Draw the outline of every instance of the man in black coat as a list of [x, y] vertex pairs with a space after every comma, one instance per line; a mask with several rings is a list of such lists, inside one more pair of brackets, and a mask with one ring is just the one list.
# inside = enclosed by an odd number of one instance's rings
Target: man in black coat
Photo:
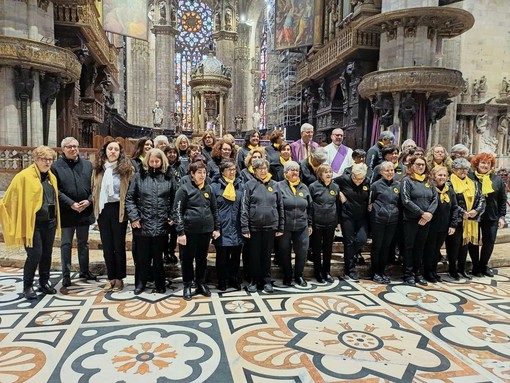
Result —
[[61, 146], [64, 154], [53, 164], [51, 169], [57, 178], [59, 194], [61, 225], [61, 262], [63, 279], [62, 286], [67, 287], [71, 286], [70, 270], [71, 266], [71, 252], [74, 233], [76, 231], [80, 272], [80, 278], [88, 280], [95, 280], [96, 276], [89, 271], [89, 246], [88, 242], [89, 232], [89, 227], [94, 221], [91, 190], [92, 165], [90, 161], [79, 158], [79, 142], [74, 137], [67, 137], [62, 140]]

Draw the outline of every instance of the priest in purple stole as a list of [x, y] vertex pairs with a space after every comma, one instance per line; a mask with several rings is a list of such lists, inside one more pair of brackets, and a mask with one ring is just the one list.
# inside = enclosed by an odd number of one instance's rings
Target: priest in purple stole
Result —
[[328, 156], [327, 161], [331, 166], [333, 171], [333, 178], [337, 177], [342, 175], [344, 169], [353, 165], [352, 153], [352, 149], [342, 144], [344, 136], [344, 132], [341, 128], [337, 128], [332, 131], [331, 138], [332, 142], [325, 147]]

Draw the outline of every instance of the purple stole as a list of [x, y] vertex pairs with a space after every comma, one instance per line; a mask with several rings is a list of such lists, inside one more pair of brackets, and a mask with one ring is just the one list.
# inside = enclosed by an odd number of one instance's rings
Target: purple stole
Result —
[[339, 170], [344, 160], [347, 153], [348, 152], [347, 147], [342, 144], [341, 144], [331, 164], [331, 169], [332, 167], [333, 172], [338, 173]]

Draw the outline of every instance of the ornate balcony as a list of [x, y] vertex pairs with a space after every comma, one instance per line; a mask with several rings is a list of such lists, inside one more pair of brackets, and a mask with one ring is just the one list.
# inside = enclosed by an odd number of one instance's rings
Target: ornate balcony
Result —
[[98, 101], [94, 98], [87, 98], [83, 97], [85, 98], [81, 98], [79, 105], [79, 113], [78, 118], [82, 120], [89, 121], [97, 123], [102, 123], [104, 120], [104, 105]]

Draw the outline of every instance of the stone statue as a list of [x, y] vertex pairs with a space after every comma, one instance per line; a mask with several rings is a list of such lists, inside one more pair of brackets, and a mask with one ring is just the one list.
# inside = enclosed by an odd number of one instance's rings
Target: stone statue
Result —
[[227, 8], [225, 14], [225, 30], [230, 31], [232, 30], [232, 10], [229, 8]]
[[401, 119], [403, 127], [406, 127], [413, 118], [415, 116], [418, 105], [416, 101], [412, 96], [412, 92], [408, 92], [400, 102], [399, 113], [399, 118]]
[[508, 94], [510, 90], [510, 82], [506, 79], [508, 78], [504, 77], [503, 78], [501, 85], [500, 94], [507, 95], [509, 95]]
[[327, 99], [326, 101], [326, 96], [324, 87], [324, 83], [321, 83], [321, 84], [318, 89], [319, 101], [319, 108], [323, 108], [328, 106]]
[[255, 106], [254, 111], [253, 115], [252, 113], [253, 128], [254, 130], [258, 130], [260, 126], [261, 118], [261, 113], [260, 115], [258, 106]]
[[462, 139], [462, 144], [464, 144], [471, 152], [471, 148], [472, 140], [468, 132], [466, 131], [463, 136]]
[[487, 80], [485, 75], [483, 75], [480, 80], [479, 83], [479, 97], [484, 97], [487, 91]]
[[167, 21], [166, 15], [167, 17], [166, 8], [166, 2], [164, 1], [160, 1], [159, 4], [159, 9], [160, 17], [159, 24], [164, 25], [168, 22]]
[[481, 135], [482, 135], [486, 132], [488, 124], [488, 116], [486, 112], [485, 114], [481, 114], [476, 116], [475, 123], [476, 132]]
[[507, 152], [508, 130], [509, 120], [508, 116], [503, 116], [499, 118], [497, 130], [498, 132], [498, 147], [497, 154], [503, 154]]
[[31, 70], [19, 67], [16, 67], [14, 72], [15, 76], [15, 93], [18, 100], [26, 100], [31, 99], [34, 86], [33, 74]]
[[479, 86], [478, 81], [479, 80], [475, 79], [472, 86], [472, 95], [478, 95], [479, 91]]
[[309, 115], [313, 114], [313, 110], [315, 99], [314, 95], [310, 87], [306, 88], [303, 94], [305, 101], [305, 105], [306, 107], [305, 109]]
[[161, 127], [163, 120], [163, 110], [161, 109], [158, 101], [156, 101], [155, 104], [155, 106], [152, 111], [153, 115], [153, 126], [157, 128]]
[[441, 96], [437, 97], [430, 97], [427, 106], [427, 123], [435, 124], [437, 121], [445, 116], [447, 107], [452, 101], [445, 96]]
[[347, 96], [348, 98], [347, 89], [347, 81], [344, 74], [343, 72], [342, 74], [339, 78], [340, 83], [340, 87], [342, 94], [342, 99], [345, 101], [343, 102], [348, 101]]
[[379, 118], [380, 125], [386, 126], [390, 126], [393, 121], [393, 101], [391, 97], [385, 97], [381, 95], [383, 94], [378, 94], [376, 101], [372, 103], [372, 107], [375, 113]]
[[222, 27], [221, 24], [221, 11], [219, 10], [217, 10], [215, 14], [215, 29], [216, 31], [220, 31]]

